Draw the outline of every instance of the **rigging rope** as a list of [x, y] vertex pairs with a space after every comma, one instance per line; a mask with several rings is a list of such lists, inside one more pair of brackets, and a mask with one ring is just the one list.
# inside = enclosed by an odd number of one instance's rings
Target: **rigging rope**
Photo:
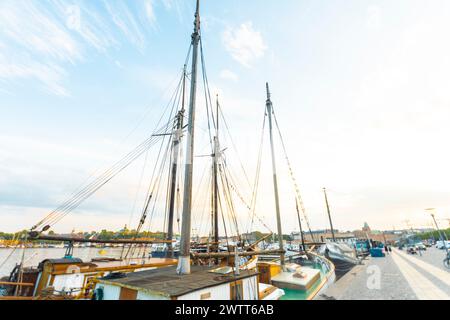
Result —
[[91, 196], [129, 166], [138, 158], [149, 149], [151, 148], [158, 139], [158, 137], [152, 136], [140, 145], [112, 167], [95, 180], [89, 184], [60, 206], [31, 228], [31, 231], [35, 231], [42, 225], [46, 224], [45, 231], [51, 226], [58, 222], [68, 214], [78, 207], [87, 199]]
[[[251, 209], [252, 211], [252, 218], [250, 222], [250, 226], [247, 229], [249, 234], [250, 232], [253, 227], [255, 218], [257, 217], [256, 212], [256, 204], [258, 195], [260, 178], [262, 160], [262, 156], [264, 143], [264, 135], [266, 124], [266, 113], [264, 116], [262, 129], [261, 132], [261, 136], [259, 149], [257, 163], [255, 178], [252, 195]], [[266, 226], [266, 228], [270, 230], [271, 229]], [[273, 233], [272, 230], [271, 233]]]
[[273, 108], [272, 107], [272, 111], [274, 116], [275, 122], [280, 138], [285, 158], [293, 185], [295, 194], [296, 194], [297, 202], [300, 206], [302, 212], [306, 223], [313, 241], [314, 243], [315, 239], [311, 228], [302, 197], [301, 195], [299, 186], [295, 177], [295, 176], [290, 160], [288, 156], [286, 147], [281, 131], [275, 112]]
[[[46, 231], [53, 225], [57, 223], [71, 212], [80, 206], [84, 201], [92, 196], [96, 192], [129, 166], [138, 158], [152, 147], [159, 139], [159, 135], [167, 133], [163, 131], [159, 130], [149, 138], [122, 159], [116, 163], [109, 169], [93, 181], [88, 184], [79, 191], [75, 193], [61, 205], [51, 212], [30, 229], [35, 232], [39, 227], [44, 226], [42, 231]], [[177, 93], [182, 82], [180, 81], [174, 95], [169, 101], [170, 101], [158, 122], [157, 126], [158, 128], [169, 107], [173, 98]], [[186, 58], [185, 65], [188, 63], [193, 44], [190, 44]], [[147, 111], [144, 116], [141, 122], [145, 119], [149, 111]], [[134, 132], [140, 124], [140, 123], [131, 131]]]

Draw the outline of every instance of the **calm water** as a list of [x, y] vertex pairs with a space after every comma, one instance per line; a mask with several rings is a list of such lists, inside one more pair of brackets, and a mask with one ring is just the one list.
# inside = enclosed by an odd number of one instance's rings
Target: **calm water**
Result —
[[[37, 266], [42, 260], [50, 258], [54, 259], [63, 257], [65, 253], [65, 249], [59, 248], [38, 248], [34, 249], [25, 249], [25, 266]], [[93, 258], [103, 257], [114, 258], [119, 258], [122, 252], [122, 248], [107, 248], [103, 249], [97, 248], [74, 248], [74, 257], [79, 258], [86, 262], [90, 261]], [[15, 265], [20, 261], [23, 253], [23, 249], [17, 249], [5, 263], [5, 259], [10, 255], [13, 250], [11, 249], [0, 249], [0, 277], [7, 276]]]

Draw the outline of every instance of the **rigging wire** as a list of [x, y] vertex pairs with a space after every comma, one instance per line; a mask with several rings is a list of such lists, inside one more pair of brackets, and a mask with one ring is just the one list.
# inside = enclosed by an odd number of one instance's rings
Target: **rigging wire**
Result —
[[87, 199], [93, 195], [98, 190], [109, 182], [120, 173], [128, 167], [138, 158], [150, 148], [151, 148], [158, 139], [154, 136], [152, 136], [121, 160], [95, 180], [80, 191], [73, 197], [65, 202], [42, 220], [39, 223], [32, 227], [31, 231], [35, 230], [41, 226], [47, 224], [43, 231], [46, 231], [51, 226], [57, 223], [68, 214], [78, 207]]
[[214, 152], [213, 141], [211, 129], [211, 121], [215, 130], [216, 130], [217, 126], [215, 122], [215, 121], [212, 109], [213, 109], [212, 105], [212, 101], [210, 92], [209, 83], [207, 76], [206, 69], [206, 64], [204, 56], [203, 47], [202, 41], [200, 39], [200, 50], [202, 70], [202, 74], [204, 89], [206, 107], [207, 113], [209, 137], [210, 141], [211, 147], [212, 152]]
[[149, 153], [147, 150], [145, 157], [144, 162], [141, 173], [139, 181], [138, 187], [133, 204], [133, 206], [130, 215], [128, 226], [130, 227], [132, 224], [132, 222], [136, 208], [139, 194], [143, 183], [143, 179], [145, 175], [145, 168], [146, 170], [148, 159]]
[[[68, 214], [75, 209], [88, 198], [111, 180], [118, 174], [124, 170], [146, 151], [148, 151], [155, 141], [156, 135], [164, 132], [158, 131], [156, 133], [118, 162], [111, 168], [105, 172], [99, 177], [77, 192], [73, 194], [70, 198], [56, 209], [50, 213], [30, 229], [34, 231], [45, 224], [43, 231], [47, 231], [50, 227], [58, 222]], [[169, 102], [156, 126], [158, 128], [167, 111], [171, 103]], [[189, 60], [190, 53], [192, 49], [192, 44], [190, 44], [186, 58], [186, 65]], [[125, 140], [140, 126], [140, 122], [125, 139]], [[148, 110], [141, 121], [147, 116]], [[91, 175], [86, 181], [87, 181], [93, 176]]]
[[125, 169], [151, 147], [158, 139], [158, 135], [155, 134], [145, 141], [121, 160], [114, 165], [99, 177], [80, 191], [73, 197], [55, 210], [35, 226], [31, 229], [34, 230], [42, 224], [46, 223], [50, 226], [58, 222], [69, 213], [79, 206], [83, 202]]
[[294, 191], [296, 195], [297, 201], [300, 206], [302, 212], [306, 223], [313, 241], [315, 242], [315, 240], [310, 224], [304, 204], [303, 199], [301, 195], [299, 186], [295, 177], [295, 175], [289, 158], [287, 153], [287, 149], [284, 140], [274, 109], [272, 108], [273, 115], [275, 120], [275, 122], [279, 135], [281, 142], [282, 147], [287, 164], [289, 172], [293, 185]]
[[231, 142], [233, 148], [238, 159], [241, 168], [243, 172], [249, 187], [252, 187], [249, 177], [246, 171], [241, 158], [240, 158], [238, 150], [235, 142], [232, 135], [231, 134], [230, 128], [227, 121], [222, 109], [222, 108], [219, 102], [219, 110], [220, 118], [222, 119]]
[[[168, 163], [170, 163], [171, 157], [170, 152], [173, 139], [173, 131], [176, 126], [177, 119], [175, 116], [174, 125], [168, 124], [166, 130], [169, 131], [169, 127], [172, 126], [172, 132], [163, 136], [162, 142], [159, 151], [158, 156], [150, 182], [150, 186], [147, 193], [146, 200], [139, 224], [139, 225], [136, 231], [134, 239], [138, 237], [147, 219], [149, 209], [152, 201], [154, 201], [153, 207], [150, 215], [149, 226], [148, 230], [150, 231], [154, 214], [159, 197], [162, 178], [166, 165], [169, 169]], [[175, 110], [178, 110], [179, 102], [181, 101], [180, 97], [182, 94], [182, 89], [181, 85], [185, 76], [183, 71], [183, 77], [180, 81], [180, 84], [174, 98], [170, 116], [173, 117]], [[130, 249], [127, 253], [127, 257], [130, 252], [133, 256], [135, 249]], [[159, 162], [160, 164], [160, 168], [157, 176], [156, 174]], [[170, 137], [169, 138], [166, 144], [166, 137]], [[156, 198], [154, 196], [156, 190]], [[164, 220], [164, 228], [166, 223]], [[162, 156], [163, 150], [165, 150]], [[170, 173], [168, 175], [170, 179]]]
[[219, 166], [219, 170], [222, 184], [222, 188], [224, 191], [225, 200], [229, 210], [228, 210], [230, 217], [231, 215], [231, 220], [234, 224], [235, 229], [237, 234], [240, 240], [239, 226], [238, 221], [236, 215], [235, 208], [232, 199], [230, 187], [228, 181], [227, 176], [222, 169], [222, 166]]
[[[266, 120], [266, 114], [264, 114], [263, 124], [262, 126], [260, 142], [257, 164], [253, 189], [252, 196], [251, 208], [252, 212], [252, 217], [250, 225], [247, 230], [249, 234], [251, 230], [252, 228], [253, 230], [254, 221], [257, 216], [256, 215], [256, 206], [259, 189], [262, 160], [263, 149], [265, 137], [264, 132], [265, 134]], [[267, 229], [269, 229], [270, 230], [271, 229], [267, 227]]]

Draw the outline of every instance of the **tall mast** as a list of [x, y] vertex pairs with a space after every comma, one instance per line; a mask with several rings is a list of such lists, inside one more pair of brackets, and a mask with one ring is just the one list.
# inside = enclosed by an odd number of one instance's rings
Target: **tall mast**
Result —
[[[272, 114], [273, 116], [273, 107], [268, 83], [266, 83], [267, 97], [266, 105], [269, 121], [270, 140], [272, 157], [273, 175], [274, 190], [276, 211], [277, 219], [278, 237], [280, 250], [284, 252], [283, 238], [280, 209], [279, 198], [278, 183], [276, 165], [274, 144], [273, 133]], [[280, 260], [283, 268], [285, 264], [285, 257], [283, 252]]]
[[304, 237], [303, 228], [301, 220], [300, 210], [299, 209], [298, 201], [296, 199], [296, 208], [298, 219], [300, 231], [301, 237], [301, 241], [303, 250], [306, 252], [305, 241]]
[[178, 274], [190, 274], [191, 265], [190, 258], [191, 228], [192, 191], [193, 173], [194, 148], [195, 118], [197, 82], [198, 55], [200, 38], [200, 1], [197, 0], [194, 27], [194, 31], [192, 35], [192, 48], [193, 46], [192, 57], [191, 84], [189, 110], [188, 133], [187, 142], [184, 189], [181, 239], [180, 248], [180, 254], [177, 271]]
[[214, 240], [218, 252], [219, 234], [219, 225], [218, 194], [219, 191], [218, 188], [218, 163], [220, 155], [219, 136], [219, 106], [218, 95], [216, 98], [216, 134], [214, 138], [214, 143], [213, 166], [213, 200], [213, 207], [214, 229]]
[[[173, 153], [172, 160], [171, 180], [169, 202], [169, 213], [168, 222], [167, 241], [173, 241], [173, 231], [174, 219], [177, 185], [178, 165], [183, 126], [184, 126], [185, 102], [185, 94], [186, 72], [186, 66], [185, 64], [183, 72], [182, 104], [182, 108], [177, 115], [176, 124], [173, 135], [173, 142], [172, 149]], [[169, 257], [173, 258], [173, 249], [172, 242], [168, 243], [168, 249]]]
[[331, 214], [330, 208], [327, 195], [326, 188], [323, 188], [325, 198], [326, 208], [327, 206], [327, 211], [329, 219], [331, 230], [333, 242], [336, 242], [336, 240], [333, 226]]

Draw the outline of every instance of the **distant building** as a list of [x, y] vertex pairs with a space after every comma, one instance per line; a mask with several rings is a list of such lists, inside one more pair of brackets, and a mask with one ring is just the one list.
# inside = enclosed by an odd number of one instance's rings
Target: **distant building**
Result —
[[369, 223], [365, 222], [364, 227], [363, 226], [362, 231], [367, 233], [371, 233], [371, 229], [368, 224]]
[[[333, 236], [331, 230], [318, 230], [310, 232], [304, 232], [304, 238], [305, 242], [325, 242], [333, 240]], [[335, 238], [337, 243], [338, 242], [352, 244], [357, 240], [356, 236], [350, 232], [341, 232], [338, 230], [334, 230]], [[301, 241], [301, 233], [292, 233], [291, 238], [295, 244], [300, 243]]]
[[372, 230], [368, 224], [369, 223], [365, 223], [362, 229], [363, 230], [358, 230], [354, 231], [355, 237], [359, 239], [371, 239], [369, 240], [385, 243], [394, 243], [394, 242], [399, 240], [402, 234], [402, 232], [396, 231], [382, 231]]

